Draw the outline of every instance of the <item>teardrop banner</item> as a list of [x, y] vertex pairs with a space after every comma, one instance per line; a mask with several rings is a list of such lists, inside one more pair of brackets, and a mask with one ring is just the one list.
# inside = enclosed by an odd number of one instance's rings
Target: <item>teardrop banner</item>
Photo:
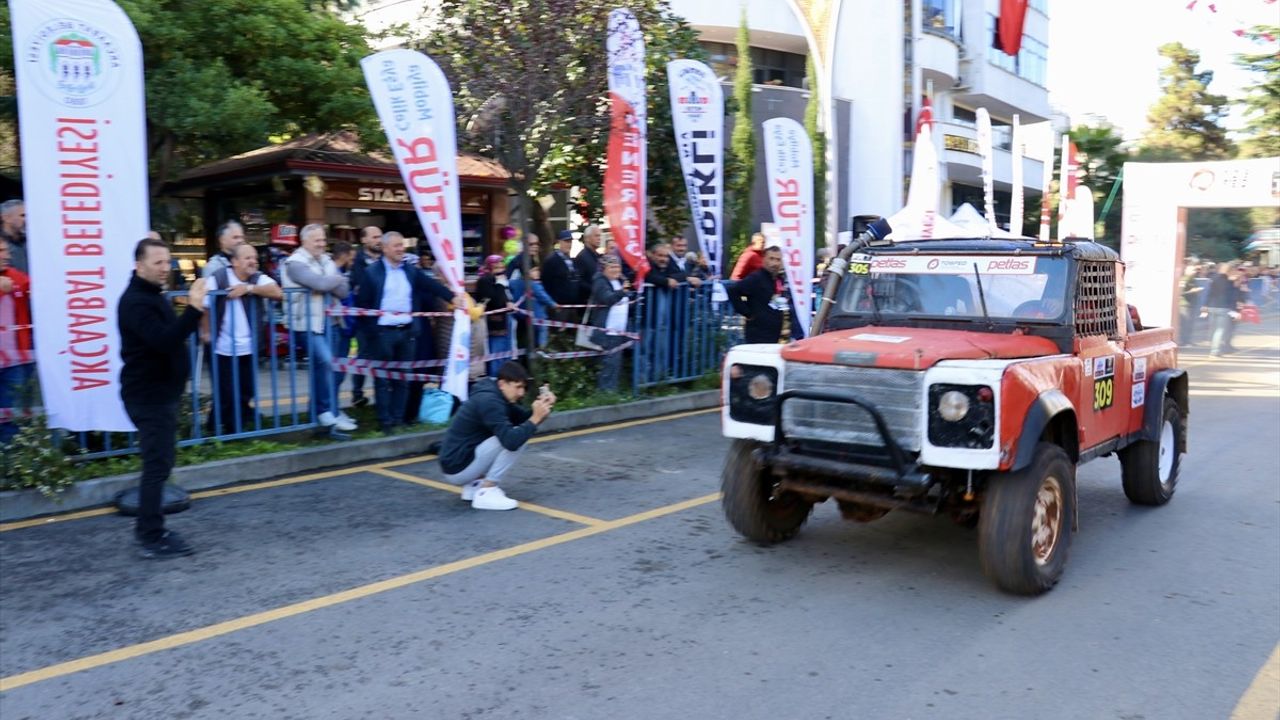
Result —
[[775, 118], [763, 122], [766, 173], [772, 216], [781, 237], [784, 273], [790, 290], [797, 322], [805, 331], [809, 329], [813, 296], [814, 254], [813, 160], [810, 140], [802, 125], [790, 118]]
[[[454, 103], [448, 81], [436, 63], [427, 56], [415, 51], [395, 48], [362, 58], [361, 64], [371, 96], [399, 168], [407, 191], [436, 261], [436, 268], [447, 286], [456, 293], [465, 292]], [[454, 311], [454, 326], [442, 389], [466, 401], [470, 348], [470, 320], [466, 310], [459, 308]]]
[[122, 9], [108, 0], [10, 0], [10, 9], [18, 106], [27, 229], [27, 260], [31, 278], [35, 355], [48, 426], [76, 431], [134, 431], [121, 401], [119, 380], [121, 361], [116, 305], [130, 280], [135, 244], [149, 232], [149, 211], [142, 46], [131, 21]]
[[608, 85], [611, 108], [611, 119], [604, 184], [604, 204], [611, 232], [622, 260], [636, 272], [638, 287], [649, 270], [649, 264], [645, 254], [647, 171], [647, 113], [645, 91], [645, 54], [644, 43], [637, 20], [629, 10], [614, 10], [609, 14], [607, 39]]
[[667, 68], [673, 127], [699, 248], [706, 253], [712, 276], [721, 277], [723, 232], [722, 217], [724, 179], [723, 172], [723, 147], [724, 105], [722, 89], [713, 71], [703, 63], [695, 60], [680, 59], [669, 62]]

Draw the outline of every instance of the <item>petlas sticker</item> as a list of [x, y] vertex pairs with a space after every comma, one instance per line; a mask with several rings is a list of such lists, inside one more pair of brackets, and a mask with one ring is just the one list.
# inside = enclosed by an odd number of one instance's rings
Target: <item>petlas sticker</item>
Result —
[[971, 275], [976, 269], [980, 275], [1027, 275], [1034, 274], [1037, 262], [1037, 257], [1009, 256], [970, 256], [888, 255], [873, 257], [869, 264], [869, 272], [876, 273]]

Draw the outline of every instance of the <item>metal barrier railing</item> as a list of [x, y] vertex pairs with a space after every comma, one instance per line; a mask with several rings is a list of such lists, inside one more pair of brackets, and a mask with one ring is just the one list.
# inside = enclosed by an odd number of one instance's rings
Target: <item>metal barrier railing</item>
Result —
[[[340, 331], [332, 314], [317, 318], [307, 289], [289, 288], [280, 301], [254, 297], [236, 303], [226, 299], [228, 290], [211, 291], [203, 328], [186, 342], [192, 372], [180, 404], [179, 447], [219, 441], [259, 438], [318, 427], [319, 414], [326, 411], [340, 412], [338, 387], [347, 373], [374, 374], [361, 363], [347, 361], [352, 339]], [[741, 320], [727, 303], [712, 302], [709, 284], [696, 289], [683, 284], [674, 289], [649, 286], [631, 302], [628, 331], [640, 339], [627, 347], [631, 358], [632, 392], [638, 394], [646, 388], [693, 380], [717, 370], [727, 348], [741, 341]], [[97, 459], [137, 452], [135, 433], [81, 432], [74, 434], [81, 451], [79, 459]], [[440, 360], [399, 364], [438, 368]], [[186, 290], [165, 293], [173, 301], [187, 296]], [[556, 362], [555, 354], [539, 362]]]

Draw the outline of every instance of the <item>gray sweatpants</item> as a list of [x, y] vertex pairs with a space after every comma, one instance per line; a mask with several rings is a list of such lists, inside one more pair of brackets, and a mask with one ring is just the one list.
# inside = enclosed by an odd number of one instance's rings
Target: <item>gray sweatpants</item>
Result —
[[500, 484], [503, 477], [514, 465], [525, 449], [525, 445], [514, 451], [504, 449], [497, 437], [489, 437], [476, 448], [473, 461], [461, 472], [454, 474], [446, 473], [444, 477], [448, 482], [461, 485], [479, 479], [486, 479], [496, 484]]

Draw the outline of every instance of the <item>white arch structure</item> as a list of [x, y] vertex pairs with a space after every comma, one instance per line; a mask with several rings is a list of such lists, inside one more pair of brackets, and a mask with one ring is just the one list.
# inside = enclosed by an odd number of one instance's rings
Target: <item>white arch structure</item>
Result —
[[1178, 320], [1177, 305], [1179, 282], [1183, 272], [1188, 208], [1276, 207], [1280, 203], [1280, 158], [1174, 163], [1125, 163], [1121, 254], [1126, 266], [1125, 299], [1138, 309], [1145, 325], [1176, 328]]

